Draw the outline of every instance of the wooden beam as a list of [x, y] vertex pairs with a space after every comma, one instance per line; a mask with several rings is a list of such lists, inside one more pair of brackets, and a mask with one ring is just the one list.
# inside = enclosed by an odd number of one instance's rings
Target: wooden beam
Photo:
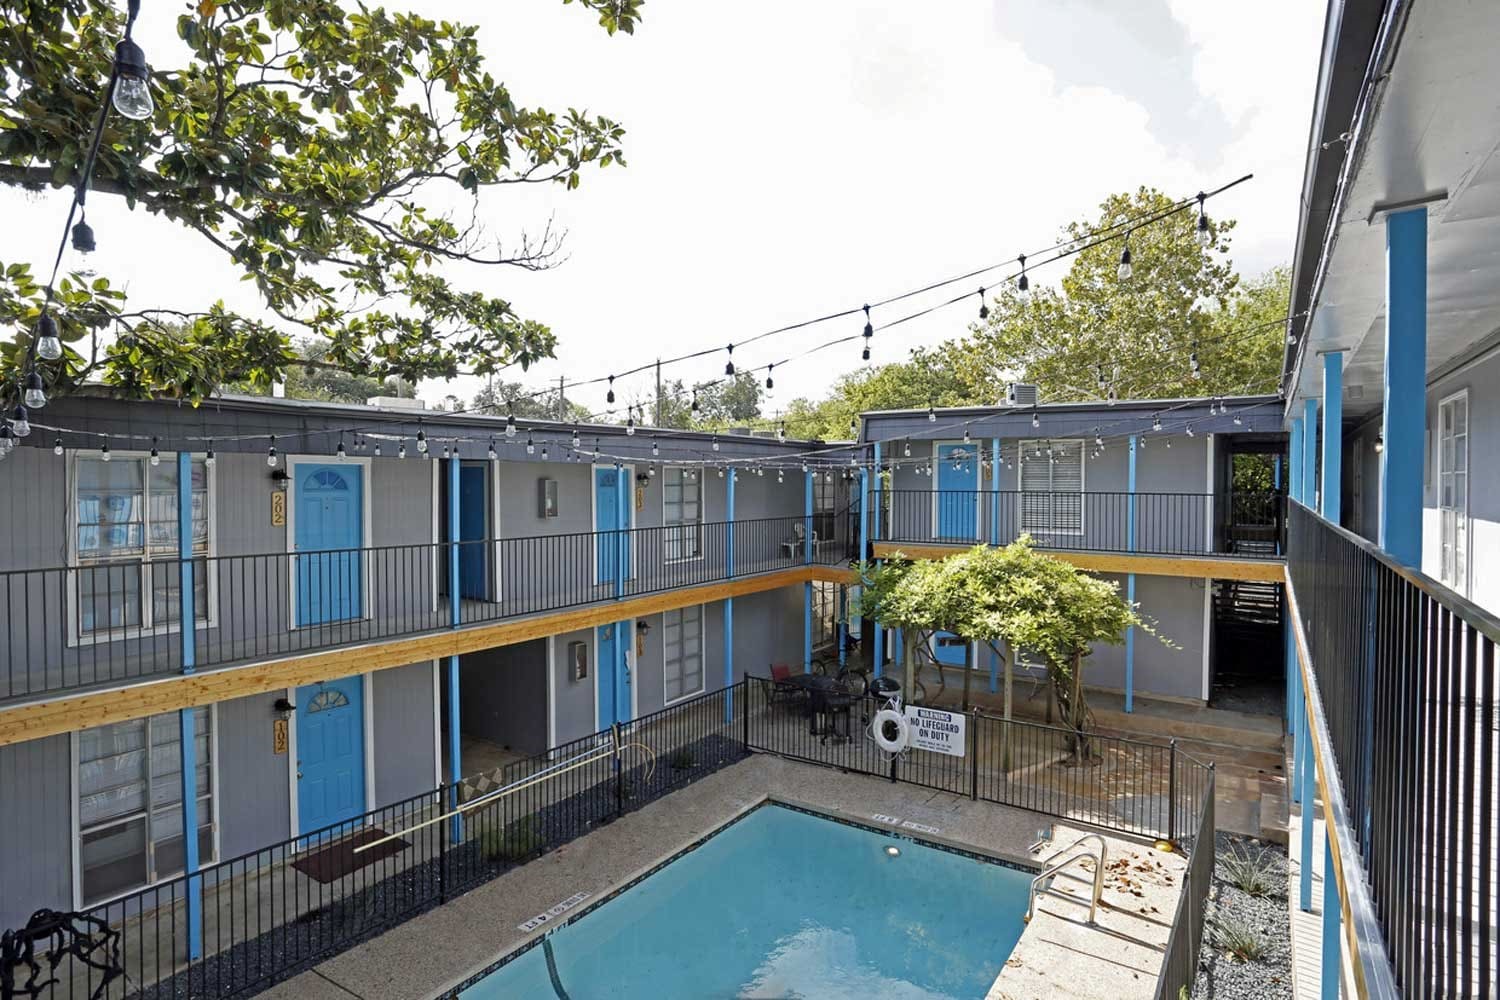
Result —
[[[1285, 567], [1283, 561], [1264, 559], [1238, 559], [1226, 556], [1167, 556], [1132, 553], [1082, 552], [1050, 549], [1038, 551], [1071, 563], [1081, 569], [1099, 573], [1156, 575], [1161, 576], [1272, 582], [1284, 582]], [[970, 549], [973, 545], [875, 543], [876, 558], [889, 558], [898, 552], [910, 558], [939, 559]]]
[[430, 634], [343, 647], [185, 675], [172, 675], [114, 688], [64, 694], [0, 709], [0, 746], [191, 707], [450, 656], [517, 643], [675, 609], [797, 585], [839, 573], [852, 577], [849, 571], [829, 567], [799, 566], [784, 570], [722, 582]]

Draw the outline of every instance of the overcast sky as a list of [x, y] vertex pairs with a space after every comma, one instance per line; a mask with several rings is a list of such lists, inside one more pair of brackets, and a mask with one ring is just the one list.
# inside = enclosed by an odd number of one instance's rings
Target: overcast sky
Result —
[[[510, 299], [521, 314], [550, 324], [559, 339], [557, 356], [523, 377], [531, 385], [600, 375], [880, 298], [1048, 245], [1066, 220], [1090, 216], [1106, 194], [1148, 184], [1182, 197], [1253, 171], [1256, 178], [1210, 206], [1237, 219], [1233, 258], [1246, 275], [1290, 260], [1324, 10], [1315, 0], [955, 0], [918, 5], [905, 0], [764, 0], [752, 5], [685, 0], [650, 0], [636, 35], [607, 37], [586, 9], [552, 0], [408, 0], [429, 16], [477, 22], [489, 66], [524, 106], [583, 107], [623, 122], [629, 167], [588, 171], [581, 188], [485, 192], [479, 216], [497, 236], [539, 229], [551, 214], [568, 232], [565, 264], [547, 273], [455, 266], [452, 280]], [[88, 263], [128, 288], [131, 307], [202, 308], [220, 296], [237, 308], [255, 309], [253, 291], [198, 236], [101, 196], [89, 205], [100, 248]], [[27, 259], [44, 274], [66, 207], [65, 194], [25, 195], [0, 190], [8, 227], [3, 260]], [[798, 395], [821, 396], [836, 374], [858, 366], [858, 345], [850, 344], [778, 370], [771, 411]], [[963, 333], [973, 311], [958, 306], [875, 337], [875, 361], [903, 359], [911, 348]], [[182, 4], [145, 0], [139, 37], [157, 67], [182, 61], [173, 25]], [[736, 362], [756, 366], [863, 326], [854, 318], [737, 350]], [[722, 373], [723, 354], [670, 367], [667, 376], [706, 381]], [[475, 380], [422, 385], [423, 397], [472, 396]], [[603, 387], [575, 394], [590, 408], [603, 409]], [[1056, 280], [1056, 267], [1032, 280]]]

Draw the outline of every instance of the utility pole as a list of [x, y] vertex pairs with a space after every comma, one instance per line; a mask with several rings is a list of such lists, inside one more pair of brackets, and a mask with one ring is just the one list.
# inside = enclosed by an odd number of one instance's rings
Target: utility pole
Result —
[[656, 389], [656, 394], [655, 417], [654, 424], [659, 427], [663, 424], [663, 408], [661, 362], [658, 357], [655, 367]]
[[564, 395], [565, 385], [565, 376], [560, 375], [557, 408], [557, 420], [564, 423], [566, 416], [566, 403]]

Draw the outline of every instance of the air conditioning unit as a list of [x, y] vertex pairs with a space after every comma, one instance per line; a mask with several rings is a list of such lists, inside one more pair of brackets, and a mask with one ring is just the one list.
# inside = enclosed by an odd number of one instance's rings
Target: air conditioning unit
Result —
[[1034, 407], [1038, 404], [1039, 394], [1037, 385], [1021, 383], [1011, 383], [1007, 385], [1004, 404], [1010, 407]]

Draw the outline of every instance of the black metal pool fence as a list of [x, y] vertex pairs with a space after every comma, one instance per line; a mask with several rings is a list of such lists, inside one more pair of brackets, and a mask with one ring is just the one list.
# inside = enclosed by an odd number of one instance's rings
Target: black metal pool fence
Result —
[[916, 748], [896, 757], [881, 752], [862, 730], [862, 721], [879, 706], [865, 698], [852, 708], [854, 726], [842, 738], [825, 736], [795, 704], [778, 704], [768, 679], [749, 678], [508, 765], [488, 779], [494, 790], [480, 795], [471, 784], [448, 784], [329, 827], [201, 868], [88, 909], [57, 933], [9, 931], [0, 960], [0, 1000], [23, 997], [238, 997], [252, 994], [748, 756], [763, 753], [930, 788], [1130, 834], [1210, 847], [1193, 853], [1187, 889], [1162, 970], [1174, 974], [1195, 962], [1207, 882], [1195, 873], [1213, 863], [1213, 769], [1166, 745], [1089, 733], [1082, 748], [1071, 731], [973, 712], [963, 715], [963, 757]]

